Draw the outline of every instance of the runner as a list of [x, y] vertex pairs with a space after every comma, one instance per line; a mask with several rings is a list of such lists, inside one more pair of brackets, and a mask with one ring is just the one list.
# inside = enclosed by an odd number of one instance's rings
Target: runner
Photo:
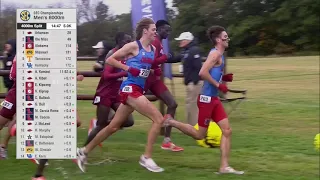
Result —
[[[148, 135], [148, 139], [144, 154], [140, 158], [140, 165], [153, 172], [161, 172], [165, 170], [158, 166], [151, 157], [152, 156], [153, 146], [159, 134], [162, 125], [165, 119], [157, 109], [143, 94], [143, 90], [146, 79], [149, 75], [152, 63], [154, 62], [154, 48], [151, 44], [155, 37], [156, 27], [152, 19], [148, 18], [144, 18], [137, 24], [136, 33], [137, 37], [135, 42], [128, 43], [116, 52], [105, 61], [110, 65], [128, 72], [128, 78], [122, 83], [120, 88], [121, 104], [116, 112], [115, 116], [109, 125], [102, 129], [92, 141], [86, 146], [77, 150], [78, 165], [81, 171], [85, 172], [84, 162], [86, 162], [87, 156], [97, 145], [119, 130], [121, 126], [126, 120], [129, 115], [135, 110], [154, 121]], [[126, 59], [126, 65], [120, 62], [124, 56]]]
[[[161, 69], [160, 65], [166, 62], [168, 58], [173, 57], [171, 55], [167, 56], [163, 51], [162, 40], [167, 38], [170, 34], [171, 28], [170, 24], [164, 20], [160, 20], [156, 22], [157, 34], [155, 40], [151, 44], [156, 47], [155, 58], [155, 62], [152, 67], [157, 73], [151, 73], [147, 79], [145, 87], [146, 92], [149, 90], [159, 99], [163, 101], [167, 106], [167, 113], [174, 117], [176, 112], [177, 104], [173, 96], [164, 83], [160, 78], [161, 74]], [[170, 138], [172, 129], [172, 127], [166, 127], [164, 130], [164, 139], [161, 148], [165, 150], [170, 150], [176, 152], [183, 151], [184, 149], [172, 143]]]
[[213, 44], [214, 48], [212, 48], [208, 56], [199, 73], [199, 74], [204, 81], [204, 85], [198, 98], [198, 106], [199, 110], [198, 119], [199, 130], [196, 130], [192, 125], [186, 124], [169, 118], [164, 122], [165, 126], [172, 126], [178, 129], [187, 135], [191, 136], [195, 139], [199, 140], [203, 139], [206, 135], [209, 124], [211, 120], [215, 121], [219, 126], [222, 131], [221, 146], [220, 144], [221, 156], [219, 174], [244, 174], [244, 171], [238, 171], [229, 166], [229, 157], [231, 145], [231, 129], [227, 115], [224, 110], [223, 106], [218, 97], [218, 90], [224, 93], [228, 93], [228, 88], [225, 84], [221, 84], [221, 80], [229, 82], [233, 81], [233, 75], [229, 74], [223, 75], [224, 63], [225, 65], [223, 54], [228, 45], [230, 39], [224, 28], [220, 26], [213, 26], [208, 29], [208, 34], [209, 38]]
[[[97, 119], [96, 126], [90, 133], [84, 146], [88, 144], [97, 134], [98, 132], [110, 123], [109, 117], [110, 107], [116, 112], [120, 104], [119, 90], [124, 76], [127, 76], [127, 72], [109, 65], [105, 65], [105, 67], [100, 79], [96, 92], [93, 104], [97, 106], [96, 112]], [[116, 47], [110, 51], [105, 59], [109, 57], [126, 44], [132, 41], [131, 36], [122, 32], [117, 33], [115, 40], [116, 42]], [[127, 121], [122, 124], [122, 127], [131, 127], [134, 123], [132, 115], [130, 114]]]
[[[15, 81], [16, 75], [16, 55], [13, 60], [13, 64], [10, 71], [10, 76], [9, 74], [10, 79], [14, 81], [12, 88], [9, 90], [5, 99], [1, 104], [2, 108], [0, 111], [0, 130], [10, 121], [12, 121], [14, 116], [16, 113], [16, 79]], [[4, 159], [7, 158], [7, 145], [11, 136], [10, 133], [11, 129], [8, 125], [8, 132], [7, 139], [6, 137], [7, 142], [5, 142], [3, 146], [0, 146], [0, 159]], [[14, 122], [9, 123], [12, 125], [11, 128], [14, 124]]]

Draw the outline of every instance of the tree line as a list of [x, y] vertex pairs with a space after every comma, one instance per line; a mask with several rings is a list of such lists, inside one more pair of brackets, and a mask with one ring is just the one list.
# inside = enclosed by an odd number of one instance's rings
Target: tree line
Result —
[[[173, 39], [178, 36], [181, 32], [188, 31], [194, 34], [203, 53], [207, 53], [211, 46], [206, 35], [207, 28], [213, 25], [220, 25], [225, 27], [231, 39], [228, 51], [229, 56], [242, 56], [284, 54], [288, 55], [300, 53], [305, 54], [312, 54], [319, 53], [319, 23], [320, 1], [310, 0], [202, 0], [173, 0], [173, 8], [167, 8], [167, 12], [168, 20], [172, 26], [173, 30], [170, 39], [170, 46], [172, 50], [179, 51], [177, 44]], [[79, 55], [93, 55], [94, 51], [92, 48], [98, 41], [105, 40], [113, 46], [115, 34], [119, 31], [133, 33], [130, 13], [113, 16], [109, 11], [109, 7], [101, 1], [87, 0], [76, 0], [78, 28], [78, 35], [77, 40], [79, 44]], [[3, 44], [7, 39], [15, 38], [16, 8], [22, 8], [13, 5], [7, 6], [3, 5], [0, 20], [1, 29], [0, 32], [0, 43]], [[58, 8], [65, 7], [62, 3], [48, 6], [52, 8]], [[4, 46], [0, 46], [1, 51]]]

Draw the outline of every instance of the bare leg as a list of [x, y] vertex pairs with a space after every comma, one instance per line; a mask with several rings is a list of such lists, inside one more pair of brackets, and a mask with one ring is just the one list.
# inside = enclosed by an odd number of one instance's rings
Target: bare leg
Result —
[[162, 115], [152, 103], [144, 96], [140, 96], [140, 97], [136, 99], [132, 98], [128, 98], [128, 99], [127, 103], [131, 105], [129, 106], [135, 107], [136, 111], [152, 120], [153, 122], [148, 134], [148, 138], [147, 143], [145, 150], [144, 156], [147, 158], [151, 158], [153, 149], [153, 145], [155, 142], [160, 132], [161, 127], [163, 123], [164, 119]]
[[12, 119], [8, 119], [0, 115], [0, 130]]
[[43, 176], [43, 172], [45, 168], [45, 166], [48, 161], [48, 159], [40, 159], [39, 165], [38, 165], [36, 173], [34, 177], [38, 178], [39, 177]]
[[222, 120], [217, 123], [222, 131], [222, 136], [220, 146], [221, 155], [220, 164], [220, 171], [222, 171], [227, 167], [229, 166], [229, 161], [230, 151], [231, 137], [232, 131], [229, 122], [229, 121], [227, 118]]
[[174, 127], [178, 129], [185, 134], [192, 137], [193, 138], [197, 140], [201, 140], [202, 139], [206, 136], [207, 130], [207, 128], [203, 127], [199, 127], [199, 130], [195, 129], [192, 125], [184, 123], [174, 120], [169, 120], [165, 122], [168, 125]]
[[121, 125], [127, 120], [127, 118], [134, 110], [132, 107], [127, 105], [121, 104], [118, 109], [116, 113], [114, 118], [109, 125], [103, 128], [95, 137], [90, 143], [85, 146], [85, 148], [84, 153], [87, 154], [92, 151], [95, 147], [106, 139], [111, 135], [120, 129]]
[[15, 120], [10, 122], [9, 122], [8, 126], [8, 130], [4, 138], [4, 140], [2, 144], [1, 143], [2, 147], [7, 148], [9, 142], [11, 138], [11, 131], [10, 133], [11, 129], [16, 122]]
[[91, 142], [94, 138], [102, 129], [108, 125], [108, 118], [110, 110], [110, 107], [102, 105], [98, 105], [96, 111], [97, 121], [97, 125], [90, 133], [87, 139], [87, 140], [84, 145], [85, 146]]
[[[169, 90], [166, 91], [161, 94], [160, 94], [159, 98], [167, 105], [167, 114], [170, 114], [174, 119], [175, 115], [176, 109], [178, 105], [177, 104], [173, 96]], [[169, 126], [165, 128], [164, 135], [166, 138], [170, 138], [171, 134], [172, 128], [173, 127]]]

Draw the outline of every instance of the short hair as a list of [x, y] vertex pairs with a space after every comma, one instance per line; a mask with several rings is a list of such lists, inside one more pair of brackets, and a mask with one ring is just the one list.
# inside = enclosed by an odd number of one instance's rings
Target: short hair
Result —
[[217, 43], [215, 39], [222, 33], [220, 32], [226, 31], [224, 30], [226, 29], [221, 26], [220, 26], [214, 25], [216, 26], [211, 26], [207, 31], [207, 35], [212, 42], [214, 46], [215, 44], [216, 46], [216, 42]]
[[130, 35], [128, 33], [122, 32], [118, 32], [115, 37], [115, 41], [117, 45], [118, 44], [124, 39], [125, 35]]
[[149, 25], [154, 24], [154, 21], [150, 18], [145, 18], [141, 19], [137, 24], [136, 31], [136, 40], [142, 39], [141, 38], [143, 33], [143, 29], [148, 29], [149, 27]]
[[156, 27], [157, 29], [165, 25], [169, 25], [170, 27], [170, 24], [165, 20], [158, 20], [156, 23]]

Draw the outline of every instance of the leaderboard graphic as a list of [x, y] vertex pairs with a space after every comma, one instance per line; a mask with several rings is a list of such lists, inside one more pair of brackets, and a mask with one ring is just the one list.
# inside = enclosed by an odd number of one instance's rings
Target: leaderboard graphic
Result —
[[76, 63], [77, 57], [76, 40], [77, 36], [76, 23], [76, 9], [17, 9], [17, 75], [16, 79], [17, 89], [16, 99], [17, 103], [17, 112], [16, 116], [17, 120], [17, 159], [72, 159], [76, 158], [76, 147], [77, 143], [76, 130], [76, 106], [77, 102], [76, 87]]

